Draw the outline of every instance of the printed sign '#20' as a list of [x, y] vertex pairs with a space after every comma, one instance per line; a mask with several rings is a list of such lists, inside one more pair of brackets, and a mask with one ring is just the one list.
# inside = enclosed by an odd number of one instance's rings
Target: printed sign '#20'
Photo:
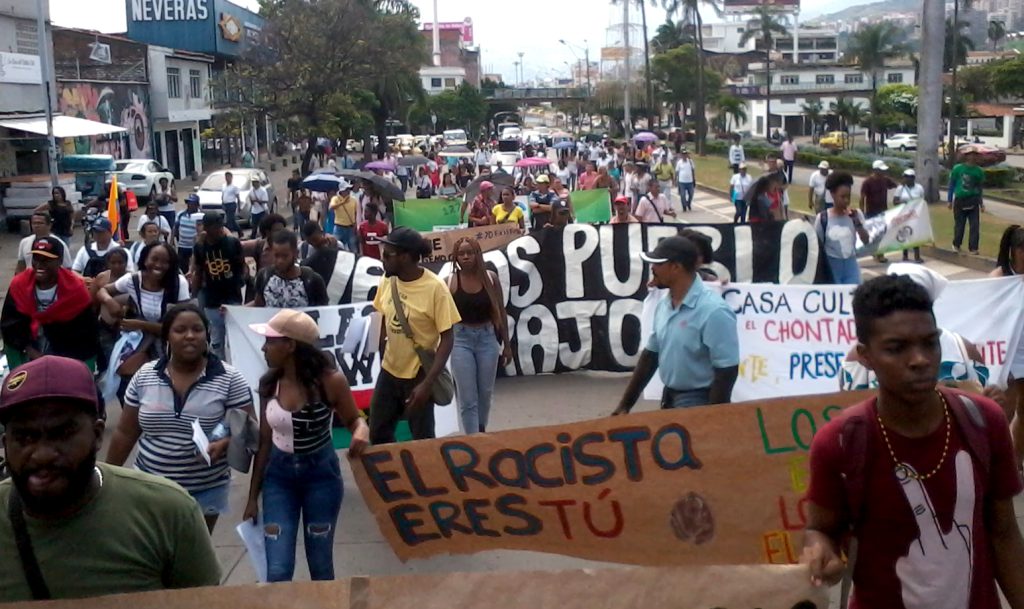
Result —
[[131, 0], [132, 20], [137, 22], [160, 21], [194, 21], [208, 19], [208, 0]]

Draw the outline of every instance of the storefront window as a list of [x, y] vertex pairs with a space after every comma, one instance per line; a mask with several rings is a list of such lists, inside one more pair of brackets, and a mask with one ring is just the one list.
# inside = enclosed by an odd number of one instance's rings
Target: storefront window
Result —
[[180, 69], [175, 67], [167, 67], [167, 82], [168, 98], [181, 98], [181, 88]]

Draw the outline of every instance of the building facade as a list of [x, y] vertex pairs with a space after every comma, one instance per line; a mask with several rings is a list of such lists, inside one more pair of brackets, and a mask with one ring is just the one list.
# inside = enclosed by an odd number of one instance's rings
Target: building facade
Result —
[[180, 179], [203, 172], [203, 165], [200, 135], [202, 129], [208, 127], [213, 115], [209, 92], [211, 72], [214, 59], [211, 55], [192, 53], [159, 46], [150, 46], [148, 50], [148, 61], [153, 103], [154, 145], [154, 158]]
[[[832, 28], [817, 26], [798, 26], [794, 35], [773, 38], [772, 55], [774, 59], [779, 59], [793, 63], [809, 64], [836, 63], [840, 56], [838, 31]], [[749, 25], [745, 20], [729, 22], [708, 24], [703, 25], [704, 48], [707, 52], [722, 54], [736, 54], [751, 51], [764, 51], [764, 43], [758, 39], [750, 39], [745, 42], [741, 41]]]
[[[463, 22], [438, 23], [440, 63], [432, 66], [436, 68], [445, 67], [451, 73], [455, 72], [454, 68], [462, 68], [462, 79], [479, 89], [482, 76], [482, 70], [480, 60], [480, 47], [474, 42], [472, 19], [466, 18]], [[421, 28], [421, 35], [429, 51], [433, 46], [433, 23], [426, 21]], [[432, 94], [444, 89], [428, 87], [425, 83], [424, 88]], [[421, 78], [427, 77], [421, 69]], [[451, 74], [446, 76], [452, 78]]]

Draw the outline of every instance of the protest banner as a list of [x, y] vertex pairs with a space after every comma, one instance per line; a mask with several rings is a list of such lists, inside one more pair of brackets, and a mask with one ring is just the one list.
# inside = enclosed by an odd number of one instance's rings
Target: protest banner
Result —
[[436, 226], [451, 226], [461, 224], [459, 214], [462, 203], [461, 198], [452, 200], [437, 198], [429, 199], [412, 199], [402, 202], [394, 202], [395, 222], [396, 226], [402, 226], [412, 228], [422, 233], [433, 231]]
[[799, 556], [805, 519], [803, 494], [809, 477], [807, 455], [814, 434], [845, 407], [867, 398], [867, 392], [849, 392], [696, 408], [654, 411], [566, 424], [370, 448], [352, 467], [361, 493], [382, 532], [400, 559], [420, 558], [442, 553], [463, 554], [495, 549], [532, 550], [614, 562], [648, 565], [795, 563]]
[[863, 256], [872, 253], [882, 254], [899, 251], [928, 244], [934, 241], [928, 206], [924, 200], [916, 200], [888, 209], [884, 214], [865, 220], [864, 227], [871, 237], [868, 245], [863, 244], [858, 237], [858, 253]]
[[[857, 343], [852, 307], [854, 286], [787, 286], [737, 283], [724, 286], [709, 286], [719, 291], [737, 315], [741, 362], [738, 379], [733, 392], [733, 400], [822, 393], [839, 389], [842, 362]], [[939, 327], [958, 333], [978, 347], [990, 372], [990, 383], [1005, 387], [1011, 362], [1024, 327], [1024, 283], [1014, 278], [951, 281], [936, 301], [934, 309]], [[654, 309], [660, 294], [645, 301], [643, 316], [644, 337], [649, 335]], [[643, 392], [646, 399], [660, 399], [662, 385], [657, 375]]]
[[422, 236], [428, 241], [432, 249], [432, 254], [421, 261], [427, 265], [438, 265], [449, 261], [454, 251], [455, 244], [460, 238], [469, 237], [475, 239], [484, 252], [499, 249], [523, 235], [523, 230], [516, 224], [502, 224], [477, 227], [471, 227], [426, 233]]
[[581, 223], [608, 223], [611, 219], [611, 203], [608, 189], [597, 189], [576, 191], [571, 193], [572, 206], [575, 213], [575, 221]]
[[828, 603], [825, 589], [812, 587], [806, 566], [757, 566], [739, 566], [616, 568], [545, 571], [454, 572], [415, 575], [355, 577], [333, 581], [276, 583], [271, 585], [226, 586], [159, 591], [70, 600], [13, 603], [2, 606], [9, 609], [205, 609], [237, 608], [256, 609], [451, 609], [455, 608], [524, 609], [555, 607], [562, 609], [589, 609], [608, 606], [618, 609], [707, 609], [713, 607], [757, 607], [763, 609], [824, 609]]
[[[338, 370], [345, 374], [358, 409], [368, 410], [381, 365], [379, 354], [368, 345], [373, 338], [371, 314], [374, 310], [371, 302], [357, 304], [302, 308], [298, 309], [307, 313], [316, 321], [320, 330], [320, 348], [336, 363]], [[261, 349], [265, 339], [251, 330], [249, 324], [266, 323], [277, 313], [279, 309], [256, 307], [228, 306], [225, 322], [228, 342], [228, 361], [242, 373], [255, 395], [258, 395], [259, 379], [268, 369]], [[459, 419], [456, 405], [435, 406], [435, 434], [441, 437], [459, 432]], [[398, 440], [412, 439], [404, 420], [395, 434]], [[347, 446], [347, 436], [343, 434], [343, 444]]]

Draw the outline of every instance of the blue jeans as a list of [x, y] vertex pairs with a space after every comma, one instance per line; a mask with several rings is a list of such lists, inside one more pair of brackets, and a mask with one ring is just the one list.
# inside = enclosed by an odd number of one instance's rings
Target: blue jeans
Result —
[[470, 434], [485, 431], [490, 411], [501, 346], [498, 341], [492, 324], [473, 326], [460, 323], [454, 326], [454, 344], [450, 360], [452, 372], [456, 385], [458, 405], [465, 433]]
[[695, 184], [692, 182], [678, 182], [678, 189], [682, 207], [683, 210], [690, 210], [694, 196]]
[[221, 312], [219, 307], [203, 309], [209, 322], [210, 334], [209, 340], [211, 349], [215, 355], [222, 359], [225, 357], [224, 345], [226, 332], [224, 316]]
[[333, 233], [336, 239], [350, 252], [358, 252], [358, 244], [356, 238], [355, 226], [343, 226], [335, 224]]
[[225, 225], [228, 229], [228, 230], [237, 234], [241, 234], [241, 231], [237, 221], [237, 211], [238, 203], [223, 203], [223, 209], [225, 216]]
[[333, 553], [333, 541], [344, 492], [338, 457], [332, 444], [328, 443], [312, 453], [300, 454], [287, 453], [274, 446], [265, 470], [262, 491], [263, 520], [269, 582], [291, 581], [294, 575], [296, 544], [300, 515], [304, 526], [304, 544], [311, 580], [334, 580]]
[[334, 220], [335, 215], [333, 210], [328, 210], [321, 219], [323, 223], [323, 228], [325, 232], [329, 234], [333, 234]]
[[856, 258], [836, 258], [831, 256], [827, 256], [827, 261], [832, 274], [832, 284], [839, 285], [856, 285], [860, 284], [861, 276], [859, 265]]
[[226, 482], [219, 486], [200, 491], [190, 492], [190, 495], [196, 500], [205, 516], [215, 516], [228, 511], [229, 483]]
[[259, 226], [260, 223], [265, 216], [267, 212], [260, 212], [258, 213], [252, 213], [250, 217], [250, 224], [251, 228], [250, 239], [256, 239]]
[[708, 405], [710, 404], [710, 388], [687, 390], [674, 390], [667, 387], [663, 390], [661, 409], [685, 408]]
[[740, 197], [734, 201], [736, 209], [734, 217], [734, 223], [745, 223], [746, 221], [748, 204], [744, 198]]

